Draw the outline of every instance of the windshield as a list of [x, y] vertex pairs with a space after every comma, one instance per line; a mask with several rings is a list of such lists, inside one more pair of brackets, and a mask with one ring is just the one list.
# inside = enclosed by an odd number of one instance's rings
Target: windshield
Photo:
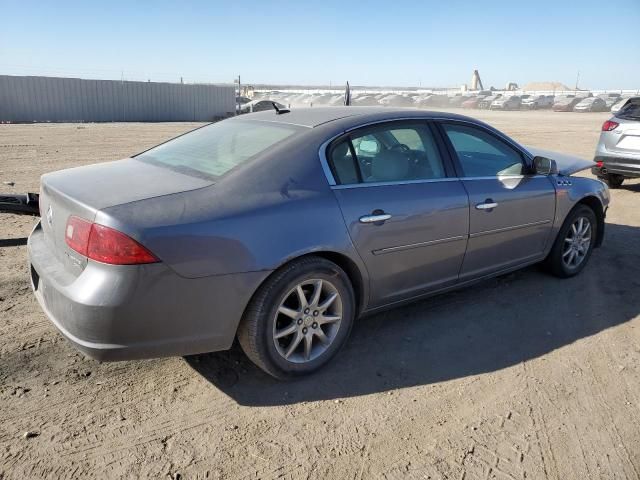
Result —
[[136, 159], [175, 170], [184, 173], [207, 178], [220, 176], [294, 134], [305, 128], [288, 124], [232, 120], [234, 121], [223, 121], [205, 126], [153, 148], [136, 156]]

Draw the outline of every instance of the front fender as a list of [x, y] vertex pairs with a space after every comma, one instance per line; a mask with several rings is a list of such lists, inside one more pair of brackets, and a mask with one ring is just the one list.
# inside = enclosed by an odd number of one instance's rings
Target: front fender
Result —
[[598, 237], [596, 240], [596, 246], [600, 246], [603, 240], [604, 228], [604, 220], [610, 200], [609, 190], [605, 184], [599, 180], [583, 177], [574, 177], [559, 175], [553, 177], [555, 183], [556, 193], [556, 217], [554, 223], [554, 229], [552, 239], [556, 237], [565, 220], [568, 215], [580, 202], [589, 205], [595, 212], [598, 219]]

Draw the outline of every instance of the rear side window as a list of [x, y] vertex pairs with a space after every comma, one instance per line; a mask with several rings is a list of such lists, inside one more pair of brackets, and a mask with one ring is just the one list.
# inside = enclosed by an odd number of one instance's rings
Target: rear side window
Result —
[[505, 143], [489, 133], [477, 128], [454, 124], [443, 124], [444, 129], [456, 153], [465, 177], [478, 177], [522, 174], [524, 170], [523, 160], [520, 153]]
[[340, 141], [331, 148], [329, 158], [334, 175], [338, 184], [393, 182], [438, 179], [446, 176], [443, 162], [430, 129], [426, 123], [411, 124], [394, 122], [357, 131]]
[[253, 158], [278, 143], [305, 129], [294, 125], [251, 121], [230, 120], [212, 124], [183, 135], [151, 149], [137, 156], [136, 159], [175, 170], [184, 173], [207, 178], [221, 176], [233, 168]]

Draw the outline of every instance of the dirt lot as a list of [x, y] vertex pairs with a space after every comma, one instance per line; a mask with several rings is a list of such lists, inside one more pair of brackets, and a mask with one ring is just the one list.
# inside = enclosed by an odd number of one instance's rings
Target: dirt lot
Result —
[[[640, 182], [630, 182], [613, 193], [604, 247], [595, 251], [588, 268], [576, 279], [558, 280], [531, 268], [467, 289], [360, 320], [347, 347], [329, 367], [313, 377], [292, 383], [278, 383], [251, 366], [239, 350], [193, 357], [106, 364], [86, 359], [67, 344], [43, 315], [29, 289], [25, 241], [34, 220], [6, 215], [0, 217], [0, 479], [46, 478], [326, 478], [535, 479], [640, 478]], [[0, 184], [0, 190], [20, 192], [38, 189], [38, 176], [47, 171], [124, 157], [195, 126], [187, 124], [0, 125], [0, 181], [16, 181], [15, 188]], [[592, 157], [604, 114], [565, 114], [545, 112], [483, 112], [478, 115], [523, 143]]]

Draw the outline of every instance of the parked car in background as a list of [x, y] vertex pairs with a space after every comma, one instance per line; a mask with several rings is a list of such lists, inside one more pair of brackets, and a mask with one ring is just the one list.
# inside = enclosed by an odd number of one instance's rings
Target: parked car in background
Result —
[[516, 95], [506, 97], [501, 97], [494, 100], [490, 105], [490, 110], [516, 110], [520, 108], [521, 98]]
[[521, 108], [534, 110], [536, 109], [551, 108], [553, 104], [554, 99], [554, 95], [543, 95], [532, 95], [527, 98], [522, 100]]
[[479, 95], [470, 98], [464, 101], [461, 105], [461, 107], [467, 109], [478, 108], [478, 103], [483, 100], [487, 96]]
[[441, 107], [445, 107], [449, 105], [449, 97], [445, 95], [439, 94], [433, 94], [429, 98], [425, 100], [424, 105], [426, 106]]
[[620, 100], [621, 96], [621, 94], [617, 93], [603, 93], [605, 94], [600, 94], [596, 97], [600, 98], [605, 101], [606, 106], [609, 111], [611, 107]]
[[552, 110], [556, 112], [571, 112], [576, 105], [584, 99], [580, 97], [570, 97], [568, 98], [564, 98], [555, 102], [553, 105]]
[[449, 100], [449, 106], [452, 107], [461, 107], [463, 102], [464, 102], [470, 98], [469, 96], [463, 95], [455, 95], [457, 96], [450, 97]]
[[236, 338], [249, 358], [268, 373], [281, 379], [312, 373], [327, 363], [347, 341], [356, 317], [542, 262], [549, 272], [564, 279], [581, 273], [595, 248], [602, 243], [609, 196], [607, 187], [596, 179], [569, 176], [592, 162], [524, 147], [497, 130], [473, 118], [418, 110], [356, 106], [303, 108], [287, 112], [267, 111], [239, 116], [205, 126], [127, 159], [50, 173], [41, 177], [40, 207], [44, 215], [28, 239], [29, 274], [34, 295], [51, 321], [79, 350], [101, 361], [193, 354], [230, 349]]
[[599, 112], [608, 111], [609, 109], [603, 99], [599, 97], [589, 97], [580, 100], [574, 107], [573, 110], [576, 112]]
[[274, 110], [273, 104], [275, 103], [278, 108], [283, 109], [288, 108], [284, 104], [274, 101], [266, 99], [261, 100], [254, 100], [244, 104], [240, 106], [240, 112], [245, 113], [258, 112], [268, 110]]
[[405, 95], [396, 94], [392, 94], [384, 97], [379, 100], [379, 104], [384, 106], [393, 107], [409, 107], [414, 106], [414, 102], [412, 97]]
[[612, 188], [619, 188], [626, 178], [640, 178], [640, 97], [628, 99], [626, 104], [610, 119], [604, 122], [594, 158], [596, 165], [592, 168], [592, 172], [607, 183]]
[[497, 99], [502, 97], [502, 94], [493, 94], [495, 95], [490, 95], [478, 102], [478, 108], [481, 109], [489, 109], [493, 101]]

